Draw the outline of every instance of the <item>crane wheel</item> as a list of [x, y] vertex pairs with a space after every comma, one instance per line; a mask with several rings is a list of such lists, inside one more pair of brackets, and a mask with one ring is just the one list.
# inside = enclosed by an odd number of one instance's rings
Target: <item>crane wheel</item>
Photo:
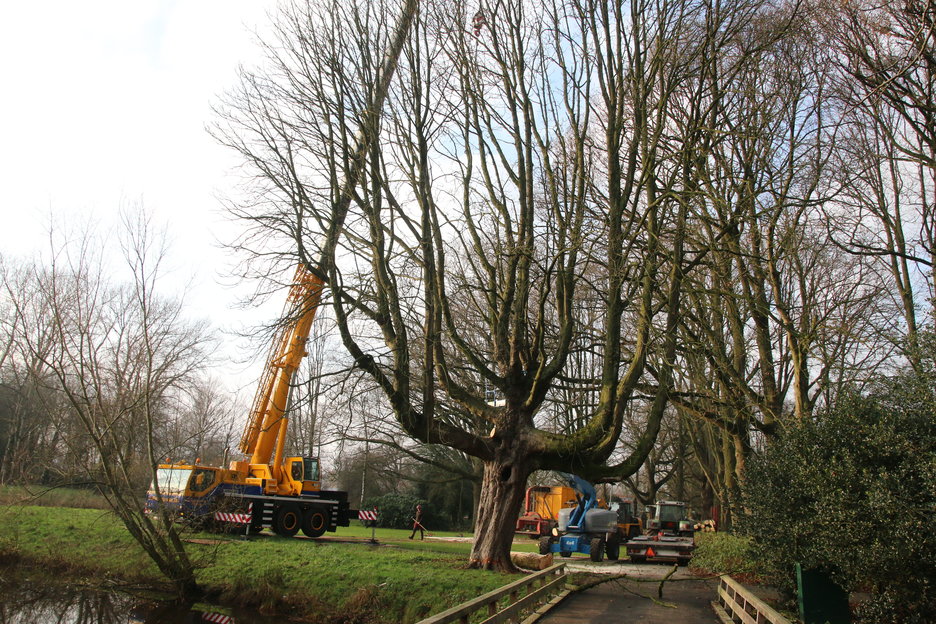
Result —
[[328, 515], [322, 508], [316, 507], [311, 507], [304, 512], [302, 519], [302, 530], [305, 535], [311, 538], [317, 538], [324, 534], [328, 526]]
[[604, 537], [596, 537], [591, 539], [590, 546], [590, 557], [592, 562], [601, 562], [604, 556], [605, 546], [605, 541]]
[[302, 519], [301, 511], [298, 505], [290, 503], [286, 503], [277, 507], [274, 512], [272, 522], [272, 527], [275, 533], [283, 537], [292, 537], [299, 531]]

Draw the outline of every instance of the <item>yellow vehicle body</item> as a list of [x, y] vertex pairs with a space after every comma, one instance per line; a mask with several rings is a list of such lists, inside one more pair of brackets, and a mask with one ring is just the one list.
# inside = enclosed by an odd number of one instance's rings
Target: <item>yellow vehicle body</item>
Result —
[[576, 506], [576, 496], [573, 488], [564, 486], [556, 486], [550, 487], [548, 491], [533, 491], [531, 496], [532, 502], [532, 511], [544, 518], [548, 518], [554, 520], [558, 520], [559, 509]]
[[[198, 464], [160, 464], [157, 471], [169, 471], [177, 476], [164, 479], [167, 493], [197, 499], [207, 497], [218, 485], [261, 485], [261, 479], [249, 476], [251, 468], [247, 462], [232, 462], [229, 469]], [[317, 459], [305, 457], [289, 457], [283, 462], [282, 479], [274, 481], [270, 475], [267, 480], [274, 483], [266, 488], [261, 488], [262, 493], [267, 494], [271, 493], [293, 495], [320, 491], [319, 467]], [[173, 482], [179, 482], [175, 488]], [[272, 475], [272, 470], [266, 473]], [[276, 492], [270, 492], [274, 487]]]

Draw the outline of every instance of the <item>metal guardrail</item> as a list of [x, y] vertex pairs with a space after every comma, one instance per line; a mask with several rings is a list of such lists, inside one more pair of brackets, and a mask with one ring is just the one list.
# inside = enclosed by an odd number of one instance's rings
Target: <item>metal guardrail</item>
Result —
[[776, 611], [735, 580], [728, 576], [723, 576], [720, 580], [718, 591], [718, 600], [712, 603], [720, 619], [726, 623], [761, 624], [792, 624], [789, 620]]
[[[496, 624], [504, 622], [520, 622], [521, 613], [531, 610], [550, 599], [552, 595], [561, 591], [566, 583], [565, 563], [560, 563], [533, 574], [443, 612], [422, 620], [417, 624], [448, 624], [454, 622], [468, 624], [470, 617], [477, 612], [487, 608], [487, 617], [481, 624]], [[509, 597], [509, 602], [503, 609], [498, 606], [501, 600]], [[523, 590], [527, 593], [520, 597]]]

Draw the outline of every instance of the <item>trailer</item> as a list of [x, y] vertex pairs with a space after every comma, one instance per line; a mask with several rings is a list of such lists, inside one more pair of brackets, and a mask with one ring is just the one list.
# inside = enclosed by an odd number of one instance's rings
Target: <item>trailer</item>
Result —
[[558, 526], [558, 514], [562, 509], [576, 506], [576, 494], [573, 488], [562, 486], [549, 487], [545, 486], [534, 486], [527, 489], [524, 505], [524, 513], [518, 518], [515, 529], [515, 533], [529, 536], [533, 539], [538, 539], [552, 534], [553, 529]]
[[684, 537], [660, 535], [642, 535], [629, 540], [626, 545], [627, 555], [632, 563], [643, 563], [647, 561], [653, 561], [669, 559], [673, 560], [680, 565], [687, 565], [691, 559], [694, 548], [694, 539]]
[[664, 501], [647, 507], [646, 534], [631, 538], [626, 544], [627, 555], [632, 563], [642, 563], [647, 561], [668, 559], [676, 561], [680, 565], [687, 565], [691, 559], [694, 548], [694, 523], [689, 520], [685, 503], [674, 501]]

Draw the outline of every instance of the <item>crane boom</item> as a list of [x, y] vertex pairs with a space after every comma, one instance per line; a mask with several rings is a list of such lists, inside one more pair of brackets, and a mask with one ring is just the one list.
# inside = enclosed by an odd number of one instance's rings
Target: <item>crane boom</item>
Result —
[[297, 269], [286, 304], [286, 318], [292, 319], [279, 330], [273, 343], [265, 368], [240, 444], [240, 450], [250, 457], [249, 463], [270, 465], [273, 458], [274, 474], [281, 465], [288, 419], [286, 412], [291, 379], [306, 354], [306, 343], [321, 299], [323, 282], [300, 263]]

